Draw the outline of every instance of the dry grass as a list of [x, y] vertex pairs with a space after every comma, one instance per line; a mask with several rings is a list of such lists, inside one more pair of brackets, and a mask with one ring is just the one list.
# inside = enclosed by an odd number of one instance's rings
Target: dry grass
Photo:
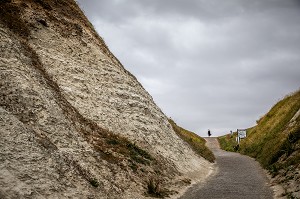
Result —
[[151, 177], [147, 182], [147, 192], [144, 194], [149, 197], [160, 198], [165, 198], [179, 192], [173, 191], [171, 191], [167, 189], [162, 187], [162, 185], [161, 180], [157, 178]]
[[19, 36], [23, 38], [27, 38], [30, 34], [30, 30], [27, 25], [26, 23], [21, 16], [21, 14], [23, 11], [23, 9], [24, 5], [20, 5], [13, 3], [9, 0], [3, 0], [1, 1], [0, 2], [0, 22], [4, 25], [8, 27], [12, 32]]
[[287, 152], [286, 148], [289, 142], [288, 139], [294, 130], [288, 126], [288, 123], [300, 108], [300, 91], [286, 97], [282, 100], [277, 103], [268, 113], [259, 120], [256, 126], [248, 130], [248, 138], [241, 142], [240, 149], [241, 153], [249, 155], [257, 159], [264, 167], [268, 167], [277, 161], [283, 154]]
[[[247, 138], [242, 140], [239, 147], [239, 152], [255, 158], [261, 163], [263, 167], [268, 168], [272, 171], [277, 171], [280, 166], [280, 168], [287, 167], [296, 163], [299, 158], [298, 153], [295, 154], [295, 150], [300, 150], [297, 147], [300, 141], [300, 117], [296, 118], [294, 125], [289, 125], [289, 123], [293, 117], [300, 108], [300, 90], [286, 97], [273, 106], [271, 110], [257, 121], [257, 125], [251, 128], [247, 129]], [[238, 144], [235, 141], [235, 136], [226, 135], [218, 138], [222, 149], [230, 151], [237, 151], [233, 148]], [[278, 160], [283, 157], [288, 160], [283, 165], [278, 162]], [[294, 154], [291, 158], [290, 154]]]
[[[300, 187], [296, 187], [292, 184], [299, 183], [300, 176], [299, 172], [300, 162], [300, 116], [296, 117], [294, 116], [300, 109], [300, 91], [298, 91], [286, 97], [273, 106], [271, 110], [257, 121], [257, 125], [251, 128], [247, 129], [247, 138], [242, 140], [239, 148], [239, 152], [253, 157], [260, 162], [263, 167], [269, 170], [272, 176], [275, 177], [275, 181], [283, 185], [286, 191], [285, 195], [289, 198], [297, 198], [296, 194], [300, 191]], [[218, 139], [222, 148], [232, 150], [236, 144], [234, 140], [235, 136], [231, 139], [229, 134]]]
[[[300, 165], [300, 116], [293, 118], [300, 108], [300, 91], [286, 97], [275, 105], [268, 113], [258, 120], [256, 126], [249, 130], [249, 137], [242, 142], [240, 146], [240, 152], [252, 156], [262, 164], [262, 166], [268, 169], [277, 182], [281, 184], [285, 187], [286, 193], [285, 193], [288, 198], [296, 198], [300, 189], [294, 186], [295, 183], [299, 183], [300, 175], [298, 170]], [[295, 120], [291, 123], [292, 118]]]
[[154, 180], [156, 179], [152, 178], [147, 182], [147, 195], [148, 195], [152, 197], [163, 198], [164, 196], [163, 191], [161, 189], [159, 180]]
[[176, 124], [173, 120], [169, 119], [170, 124], [172, 125], [173, 129], [180, 138], [190, 145], [193, 150], [199, 155], [211, 162], [214, 162], [215, 158], [215, 157], [211, 150], [208, 149], [205, 145], [206, 141], [202, 138], [196, 134], [180, 127]]

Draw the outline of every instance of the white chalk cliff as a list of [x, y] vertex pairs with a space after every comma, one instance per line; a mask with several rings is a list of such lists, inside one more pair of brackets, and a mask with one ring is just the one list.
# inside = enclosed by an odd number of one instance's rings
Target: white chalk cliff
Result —
[[211, 164], [194, 153], [192, 149], [176, 135], [166, 117], [135, 77], [128, 72], [109, 50], [73, 0], [6, 0], [0, 2], [0, 138], [0, 198], [144, 198], [147, 187], [147, 179], [154, 177], [160, 177], [163, 185], [170, 190], [179, 190], [185, 187], [185, 178], [189, 178], [191, 173], [197, 173], [200, 178], [205, 178], [211, 170]]

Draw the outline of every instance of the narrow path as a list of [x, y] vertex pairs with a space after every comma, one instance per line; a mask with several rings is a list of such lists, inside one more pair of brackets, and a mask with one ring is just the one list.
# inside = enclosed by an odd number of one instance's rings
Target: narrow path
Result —
[[262, 168], [260, 167], [259, 163], [250, 158], [246, 156], [241, 155], [237, 153], [229, 152], [224, 151], [219, 148], [219, 144], [216, 138], [205, 138], [207, 141], [207, 145], [214, 153], [216, 157], [216, 165], [218, 169], [217, 173], [213, 176], [204, 184], [197, 184], [190, 188], [180, 199], [273, 199], [273, 193], [271, 189], [268, 185], [268, 179]]

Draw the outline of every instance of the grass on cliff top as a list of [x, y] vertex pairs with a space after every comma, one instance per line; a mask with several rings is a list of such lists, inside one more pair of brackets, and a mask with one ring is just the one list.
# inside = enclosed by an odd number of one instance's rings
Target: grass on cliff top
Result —
[[277, 161], [282, 155], [291, 153], [290, 148], [291, 143], [289, 139], [291, 137], [298, 137], [299, 140], [299, 128], [299, 121], [296, 121], [296, 125], [292, 127], [288, 125], [290, 121], [294, 116], [300, 108], [300, 91], [294, 92], [294, 94], [287, 96], [276, 104], [268, 113], [258, 120], [256, 126], [248, 130], [248, 136], [240, 145], [240, 152], [256, 158], [264, 167], [268, 167]]
[[211, 162], [214, 162], [215, 158], [215, 157], [211, 150], [206, 147], [205, 144], [206, 143], [205, 139], [204, 139], [196, 134], [185, 129], [177, 125], [173, 120], [169, 119], [169, 123], [171, 124], [173, 129], [180, 138], [190, 145], [193, 150], [199, 155]]
[[[243, 154], [253, 157], [260, 162], [263, 167], [268, 169], [272, 172], [276, 172], [282, 168], [288, 168], [291, 166], [298, 166], [300, 163], [300, 121], [300, 116], [296, 117], [293, 125], [290, 125], [290, 122], [300, 108], [300, 91], [299, 91], [287, 96], [272, 107], [271, 110], [257, 121], [257, 125], [251, 128], [247, 129], [247, 138], [242, 140], [241, 141], [238, 151]], [[235, 151], [234, 147], [238, 144], [235, 141], [236, 133], [234, 136], [226, 135], [218, 138], [222, 149], [230, 151]]]

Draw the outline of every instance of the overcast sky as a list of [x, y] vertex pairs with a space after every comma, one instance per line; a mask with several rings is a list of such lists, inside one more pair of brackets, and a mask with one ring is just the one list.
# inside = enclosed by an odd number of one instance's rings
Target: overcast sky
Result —
[[286, 95], [300, 88], [300, 0], [149, 0], [78, 0], [79, 4], [109, 48], [122, 63], [142, 84], [165, 114], [173, 119], [181, 126], [203, 136], [207, 136], [207, 129], [211, 130], [214, 136], [220, 135], [239, 128], [247, 128], [255, 125], [255, 121], [263, 115], [280, 99]]

